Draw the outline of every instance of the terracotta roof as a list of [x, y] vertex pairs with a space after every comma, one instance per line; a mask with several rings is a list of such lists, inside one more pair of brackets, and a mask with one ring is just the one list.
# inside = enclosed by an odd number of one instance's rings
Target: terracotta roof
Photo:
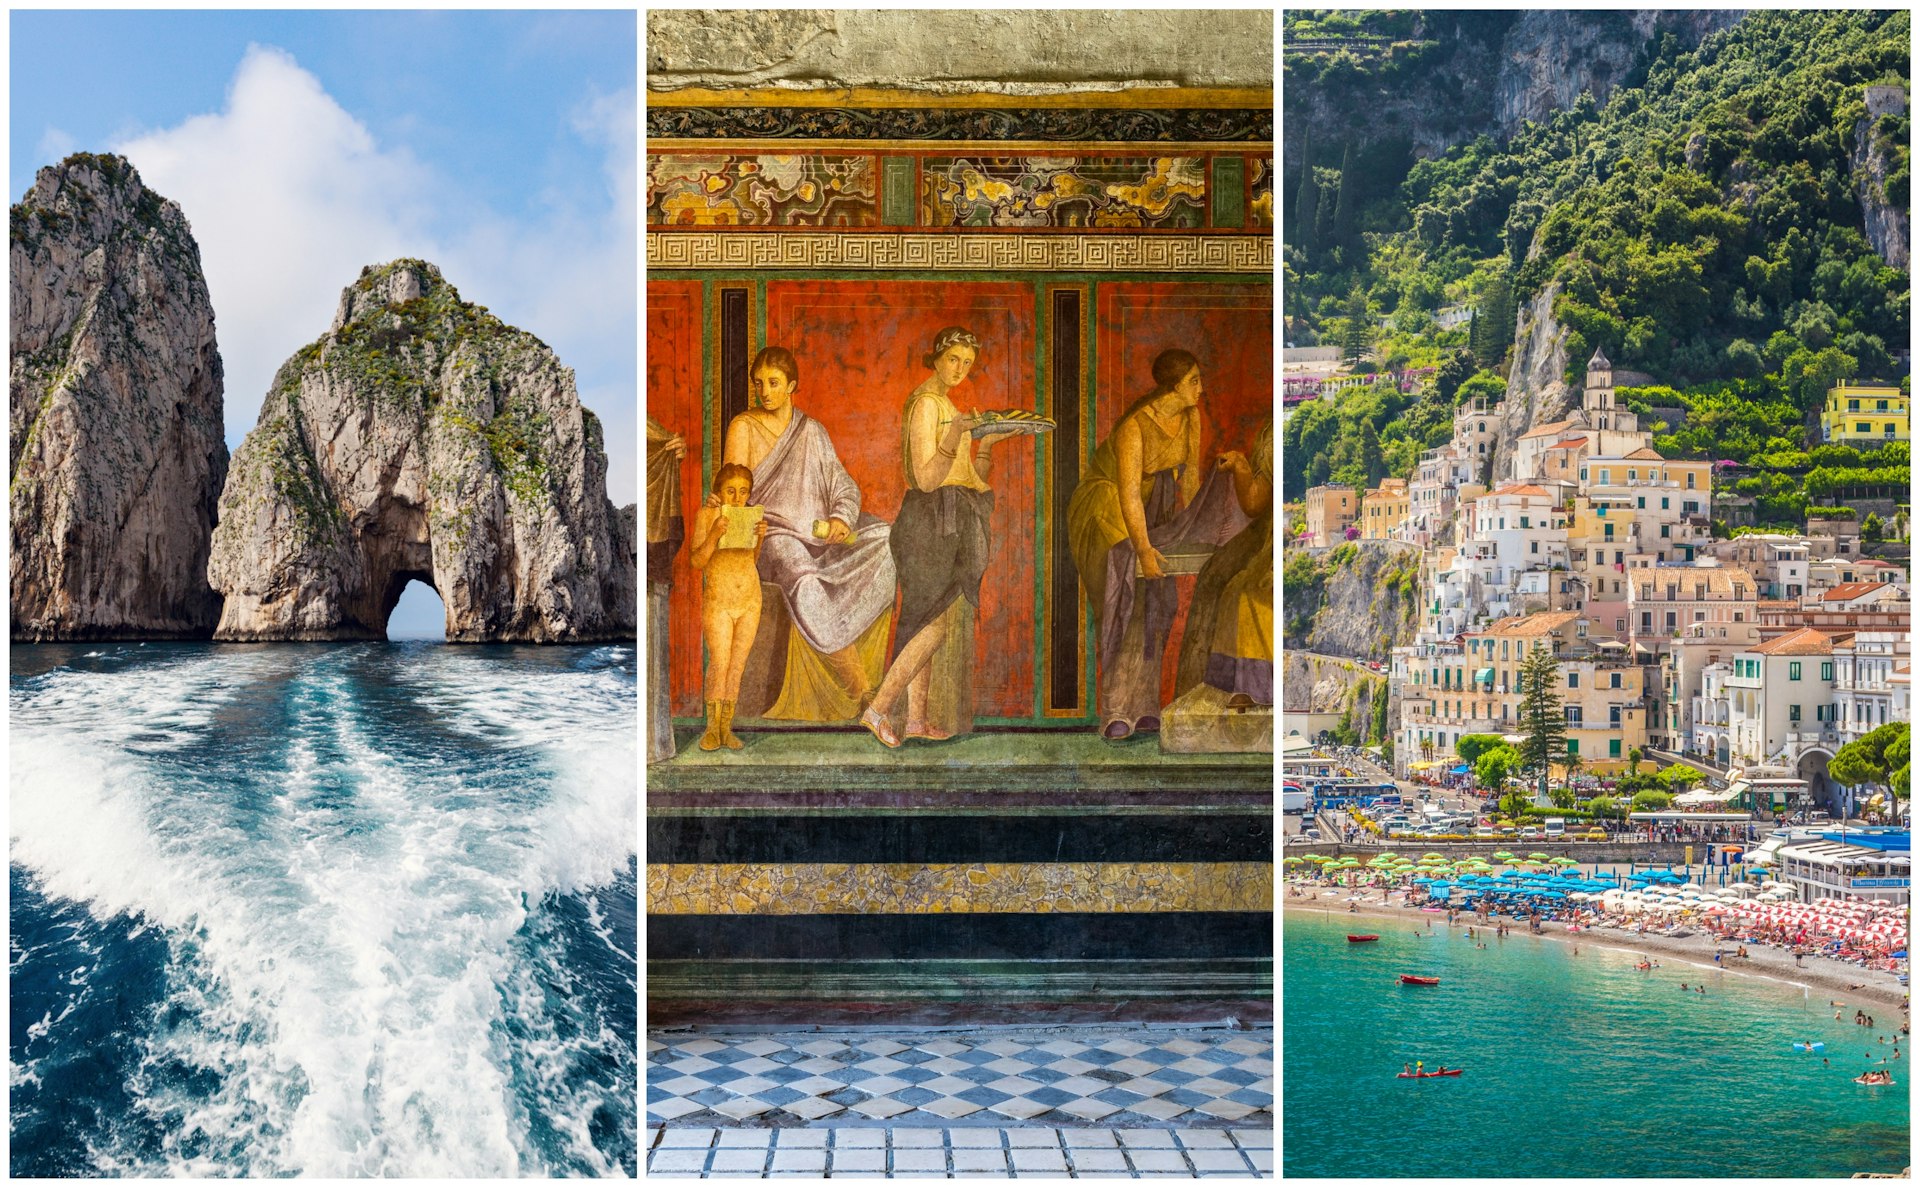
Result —
[[1626, 460], [1648, 460], [1665, 461], [1664, 457], [1649, 447], [1643, 447], [1624, 456]]
[[1855, 568], [1872, 568], [1899, 569], [1900, 567], [1892, 563], [1869, 558], [1854, 562]]
[[1536, 428], [1522, 435], [1521, 440], [1551, 435], [1557, 435], [1576, 424], [1572, 418], [1536, 427]]
[[1675, 600], [1691, 600], [1696, 583], [1704, 584], [1707, 593], [1738, 598], [1752, 597], [1756, 592], [1750, 575], [1743, 568], [1702, 567], [1698, 568], [1672, 568], [1649, 571], [1647, 576], [1637, 577], [1634, 583], [1639, 598], [1651, 599], [1656, 591], [1662, 591], [1669, 581], [1675, 586]]
[[1802, 628], [1752, 649], [1755, 654], [1796, 656], [1815, 655], [1831, 655], [1835, 638], [1812, 628]]
[[1799, 605], [1796, 601], [1789, 599], [1782, 600], [1762, 599], [1757, 602], [1757, 609], [1761, 611], [1768, 611], [1793, 610], [1798, 609]]
[[1873, 582], [1850, 582], [1837, 585], [1824, 592], [1821, 596], [1823, 601], [1831, 601], [1836, 602], [1851, 601], [1863, 595], [1889, 587], [1891, 583]]
[[1510, 484], [1490, 492], [1492, 496], [1510, 495], [1535, 496], [1545, 496], [1549, 494], [1546, 490], [1536, 485], [1528, 484]]
[[1578, 448], [1587, 445], [1587, 440], [1583, 437], [1573, 437], [1558, 442], [1551, 446], [1547, 447], [1549, 451]]
[[1544, 612], [1526, 616], [1505, 618], [1496, 622], [1487, 630], [1486, 635], [1508, 637], [1536, 637], [1548, 634], [1581, 617], [1578, 612], [1565, 611], [1561, 612]]

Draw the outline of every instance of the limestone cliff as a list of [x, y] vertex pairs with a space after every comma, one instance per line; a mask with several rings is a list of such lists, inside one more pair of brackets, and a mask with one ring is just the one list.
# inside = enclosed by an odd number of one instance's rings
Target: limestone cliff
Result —
[[1504, 40], [1493, 91], [1496, 126], [1505, 137], [1529, 122], [1538, 122], [1572, 106], [1582, 92], [1590, 93], [1603, 106], [1614, 90], [1662, 37], [1671, 33], [1681, 48], [1690, 49], [1711, 33], [1734, 25], [1745, 13], [1736, 10], [1657, 11], [1576, 11], [1541, 9], [1521, 12]]
[[[1881, 115], [1870, 113], [1870, 118], [1857, 121], [1854, 128], [1851, 159], [1856, 190], [1862, 212], [1864, 230], [1868, 240], [1889, 266], [1905, 271], [1909, 263], [1909, 213], [1904, 204], [1897, 205], [1889, 201], [1886, 190], [1890, 153], [1886, 137], [1877, 131], [1883, 120]], [[1905, 105], [1903, 93], [1897, 105], [1898, 113], [1904, 114]], [[1882, 99], [1891, 109], [1895, 106], [1890, 99]], [[1895, 88], [1874, 88], [1879, 91], [1890, 92]]]
[[1537, 426], [1565, 419], [1578, 404], [1580, 393], [1567, 384], [1567, 331], [1554, 316], [1553, 305], [1562, 288], [1557, 280], [1548, 283], [1533, 299], [1519, 304], [1507, 393], [1498, 425], [1489, 486], [1495, 486], [1510, 477], [1512, 449], [1519, 438]]
[[254, 429], [237, 452], [221, 504], [208, 576], [227, 599], [216, 638], [238, 640], [383, 638], [388, 617], [410, 578], [430, 583], [444, 602], [449, 642], [570, 642], [632, 638], [637, 620], [633, 510], [614, 511], [605, 491], [605, 458], [600, 421], [579, 403], [572, 374], [543, 343], [462, 299], [435, 266], [416, 259], [368, 268], [343, 291], [331, 329], [281, 366]]
[[1422, 553], [1414, 546], [1388, 541], [1358, 541], [1325, 550], [1288, 549], [1283, 571], [1284, 646], [1339, 656], [1385, 661], [1391, 647], [1411, 643], [1418, 626], [1418, 574]]
[[219, 600], [205, 578], [210, 538], [229, 458], [224, 440], [222, 366], [215, 339], [214, 317], [193, 234], [179, 206], [147, 189], [123, 157], [77, 154], [39, 171], [32, 189], [10, 211], [10, 415], [11, 631], [13, 640], [208, 637], [219, 615]]
[[[1336, 165], [1343, 149], [1404, 142], [1414, 157], [1429, 158], [1486, 133], [1504, 141], [1529, 121], [1540, 121], [1571, 106], [1584, 91], [1602, 105], [1671, 33], [1680, 49], [1693, 49], [1708, 34], [1732, 26], [1745, 14], [1739, 10], [1576, 11], [1540, 9], [1521, 12], [1489, 10], [1432, 10], [1421, 13], [1410, 39], [1393, 47], [1385, 58], [1363, 59], [1351, 70], [1322, 71], [1311, 54], [1285, 56], [1289, 84], [1283, 89], [1284, 123], [1297, 131], [1286, 136], [1281, 150], [1289, 179], [1296, 178], [1301, 146], [1311, 140], [1317, 164]], [[1317, 67], [1296, 75], [1296, 65]]]

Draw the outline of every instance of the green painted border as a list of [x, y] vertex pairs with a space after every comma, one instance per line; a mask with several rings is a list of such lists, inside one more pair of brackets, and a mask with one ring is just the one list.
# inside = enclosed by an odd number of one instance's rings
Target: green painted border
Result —
[[649, 960], [646, 994], [650, 1000], [764, 999], [842, 1001], [873, 997], [899, 1001], [938, 1001], [1046, 1002], [1064, 1000], [1191, 999], [1205, 1000], [1270, 997], [1274, 989], [1272, 957], [1263, 958], [1067, 960], [946, 959], [823, 962], [776, 960]]
[[1244, 156], [1235, 155], [1214, 155], [1212, 159], [1211, 180], [1211, 226], [1216, 229], [1230, 228], [1239, 229], [1246, 223], [1245, 200], [1246, 172]]

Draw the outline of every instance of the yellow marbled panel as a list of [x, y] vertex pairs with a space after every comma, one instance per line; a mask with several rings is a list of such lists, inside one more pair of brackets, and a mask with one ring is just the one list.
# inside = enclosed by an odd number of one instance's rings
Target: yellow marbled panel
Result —
[[1266, 911], [1273, 909], [1273, 869], [1269, 863], [1251, 863], [663, 864], [647, 866], [647, 913], [654, 915], [705, 914], [778, 915], [835, 914]]

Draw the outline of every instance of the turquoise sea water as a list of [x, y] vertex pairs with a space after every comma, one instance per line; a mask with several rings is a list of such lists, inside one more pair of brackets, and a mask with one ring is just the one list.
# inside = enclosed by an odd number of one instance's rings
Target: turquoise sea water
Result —
[[[1893, 1052], [1874, 1038], [1898, 1034], [1899, 1009], [1855, 1000], [1837, 1022], [1828, 1001], [1849, 996], [1669, 961], [1649, 973], [1632, 968], [1638, 958], [1598, 937], [1577, 946], [1515, 933], [1479, 951], [1460, 926], [1417, 940], [1410, 920], [1290, 914], [1283, 920], [1283, 1174], [1292, 1176], [1838, 1176], [1860, 1171], [1897, 1171], [1909, 1163], [1911, 1059], [1903, 1041], [1892, 1087], [1858, 1087], [1850, 1079]], [[1466, 1068], [1462, 1078], [1397, 1080], [1405, 1062]], [[1438, 987], [1400, 987], [1401, 973], [1442, 978]], [[1804, 1038], [1827, 1043], [1824, 1054], [1795, 1054], [1789, 1045]], [[1874, 1033], [1850, 1022], [1857, 1007], [1877, 1017]], [[1379, 942], [1349, 946], [1347, 932], [1381, 934]], [[1705, 996], [1678, 989], [1705, 981]]]

